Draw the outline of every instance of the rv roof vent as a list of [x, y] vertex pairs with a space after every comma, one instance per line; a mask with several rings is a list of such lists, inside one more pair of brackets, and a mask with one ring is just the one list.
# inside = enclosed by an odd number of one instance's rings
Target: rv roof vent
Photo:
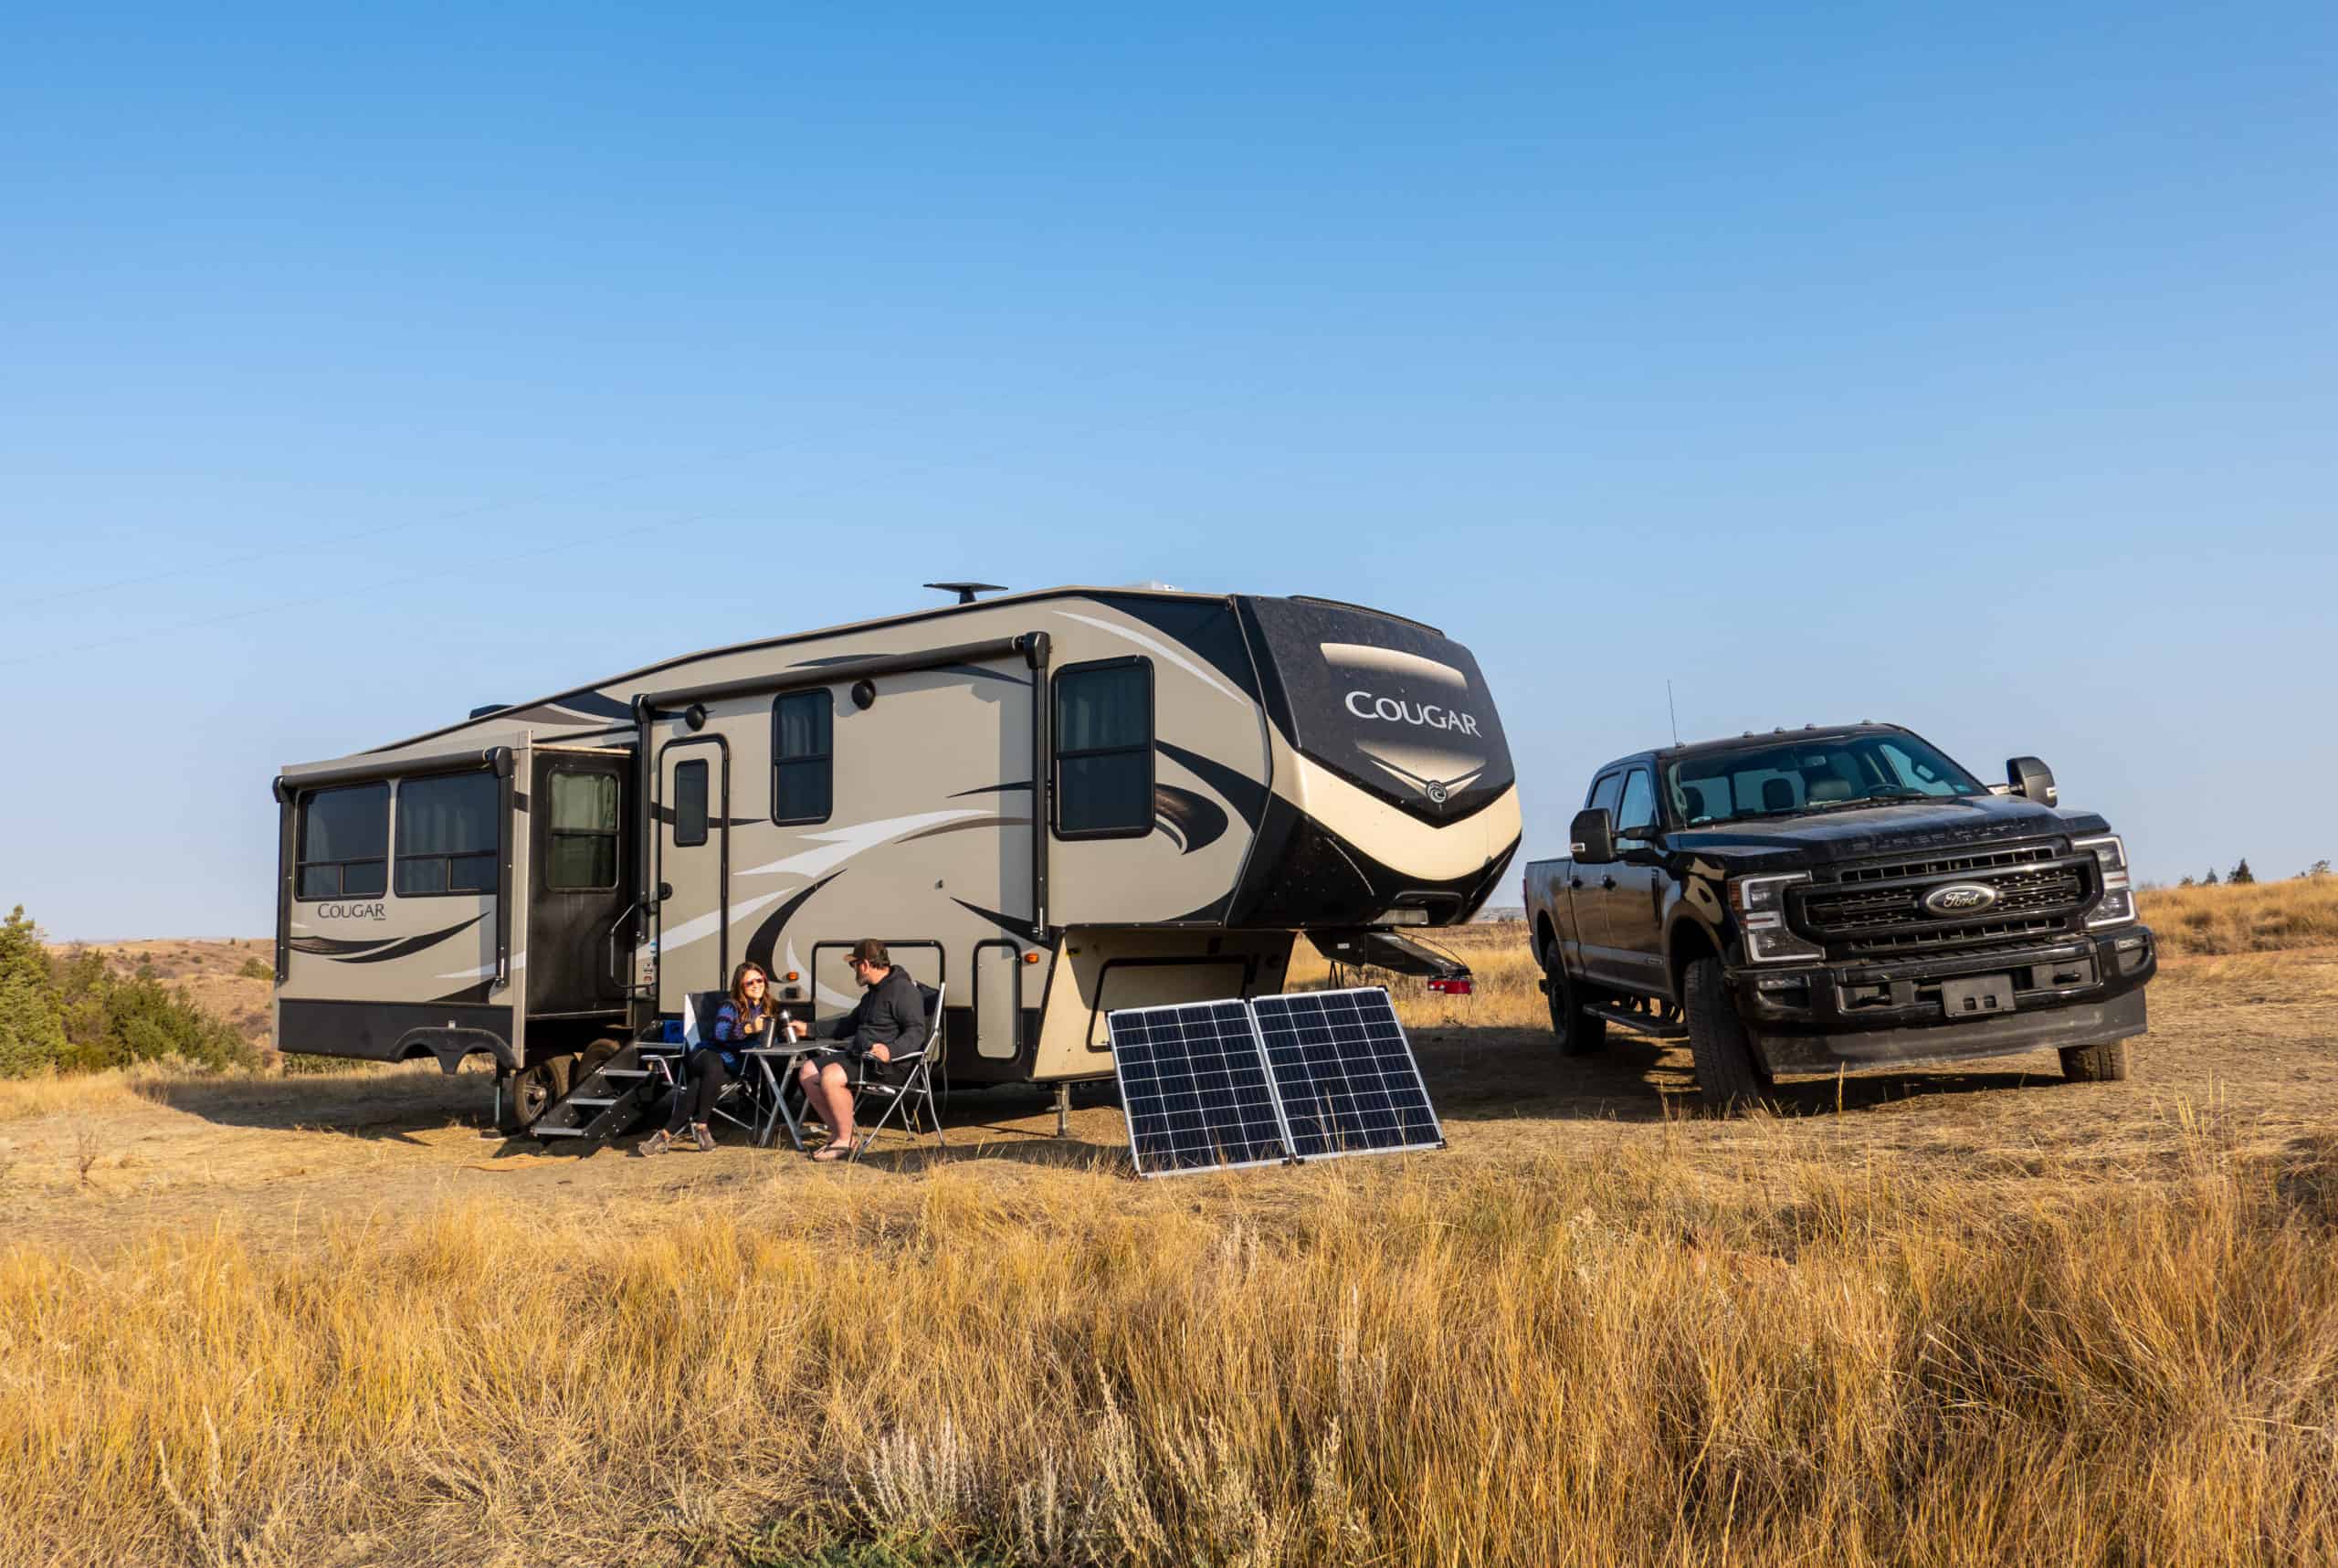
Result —
[[491, 703], [476, 707], [469, 710], [469, 718], [473, 720], [507, 710], [511, 705], [504, 703]]
[[922, 584], [926, 588], [946, 592], [955, 592], [958, 595], [957, 603], [961, 605], [974, 604], [980, 592], [1005, 591], [1004, 585], [977, 582], [938, 582]]

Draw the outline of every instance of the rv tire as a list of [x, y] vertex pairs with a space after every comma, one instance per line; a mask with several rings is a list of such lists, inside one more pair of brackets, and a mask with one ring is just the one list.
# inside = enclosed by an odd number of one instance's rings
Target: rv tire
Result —
[[512, 1130], [524, 1132], [543, 1112], [567, 1094], [571, 1082], [570, 1068], [575, 1058], [564, 1055], [532, 1065], [513, 1076], [509, 1086], [508, 1115]]

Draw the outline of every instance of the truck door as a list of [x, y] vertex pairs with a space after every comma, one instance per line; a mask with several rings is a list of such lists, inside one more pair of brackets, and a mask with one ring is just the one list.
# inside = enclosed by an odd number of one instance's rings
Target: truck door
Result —
[[[1562, 892], [1566, 899], [1578, 947], [1580, 967], [1586, 977], [1603, 983], [1616, 978], [1615, 956], [1608, 947], [1605, 915], [1606, 896], [1618, 866], [1573, 863]], [[1598, 776], [1585, 802], [1585, 809], [1606, 808], [1612, 814], [1617, 809], [1624, 775], [1618, 771]]]
[[688, 992], [726, 989], [732, 960], [729, 928], [731, 773], [728, 742], [719, 732], [668, 740], [658, 752], [654, 815], [657, 844], [654, 870], [657, 885], [647, 890], [657, 897], [658, 969], [660, 1012], [679, 1013]]
[[1662, 992], [1667, 983], [1659, 902], [1660, 857], [1652, 843], [1621, 838], [1626, 829], [1653, 827], [1658, 817], [1651, 770], [1637, 765], [1627, 773], [1615, 816], [1619, 862], [1602, 869], [1615, 885], [1603, 890], [1604, 922], [1613, 976], [1618, 983], [1646, 993]]

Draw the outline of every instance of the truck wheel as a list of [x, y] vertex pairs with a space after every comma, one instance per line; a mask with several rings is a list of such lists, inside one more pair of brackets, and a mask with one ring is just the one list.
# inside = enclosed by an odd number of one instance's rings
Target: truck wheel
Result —
[[1749, 1109], [1759, 1100], [1763, 1087], [1750, 1036], [1732, 1006], [1724, 984], [1721, 960], [1708, 957], [1693, 960], [1686, 970], [1685, 1009], [1696, 1077], [1701, 1093], [1708, 1106], [1730, 1114]]
[[1581, 990], [1566, 977], [1563, 963], [1546, 972], [1546, 987], [1552, 1028], [1560, 1056], [1577, 1057], [1596, 1053], [1604, 1047], [1608, 1020], [1585, 1010]]
[[2091, 1047], [2060, 1048], [2058, 1052], [2064, 1078], [2071, 1081], [2124, 1081], [2129, 1076], [2124, 1040]]

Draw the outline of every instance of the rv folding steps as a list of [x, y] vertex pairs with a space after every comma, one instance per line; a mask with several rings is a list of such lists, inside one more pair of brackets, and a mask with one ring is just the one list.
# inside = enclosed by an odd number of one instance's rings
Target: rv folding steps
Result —
[[[641, 1119], [673, 1082], [669, 1072], [648, 1066], [641, 1042], [626, 1045], [574, 1086], [567, 1096], [546, 1110], [528, 1131], [539, 1140], [576, 1139], [596, 1143], [623, 1134]], [[669, 1056], [672, 1048], [654, 1043], [650, 1055]]]

